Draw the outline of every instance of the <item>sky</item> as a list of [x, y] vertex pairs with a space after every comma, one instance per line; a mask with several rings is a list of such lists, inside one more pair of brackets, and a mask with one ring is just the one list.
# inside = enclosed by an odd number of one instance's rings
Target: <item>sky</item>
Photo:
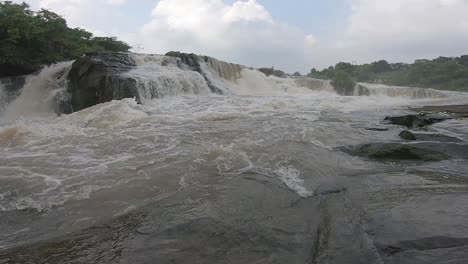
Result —
[[[468, 0], [266, 0], [25, 0], [33, 9], [44, 8], [50, 9], [66, 18], [70, 26], [83, 28], [100, 36], [115, 36], [130, 44], [135, 52], [163, 54], [172, 50], [208, 55], [219, 59], [255, 67], [273, 67], [291, 72], [299, 71], [305, 73], [314, 68], [322, 69], [338, 62], [367, 63], [381, 59], [385, 59], [391, 62], [410, 62], [422, 58], [435, 58], [441, 56], [459, 56], [468, 53]], [[13, 2], [24, 2], [19, 0]]]

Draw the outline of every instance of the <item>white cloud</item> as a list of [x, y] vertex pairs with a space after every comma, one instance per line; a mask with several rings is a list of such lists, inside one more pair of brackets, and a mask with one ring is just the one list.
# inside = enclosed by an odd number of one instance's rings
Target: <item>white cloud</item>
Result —
[[[101, 35], [117, 35], [134, 46], [144, 48], [137, 51], [144, 52], [164, 53], [170, 50], [177, 50], [205, 54], [226, 60], [254, 66], [275, 66], [291, 71], [316, 67], [324, 67], [342, 61], [370, 62], [381, 58], [393, 61], [409, 61], [419, 58], [460, 55], [467, 52], [468, 42], [468, 0], [346, 0], [350, 7], [347, 19], [335, 36], [330, 34], [326, 37], [309, 34], [298, 28], [276, 20], [265, 7], [256, 0], [241, 0], [233, 1], [229, 4], [222, 0], [154, 0], [155, 6], [146, 23], [140, 16], [137, 23], [128, 23], [141, 13], [128, 13], [121, 5], [130, 1], [120, 0], [30, 0], [33, 8], [42, 7], [50, 9], [64, 16], [71, 26], [79, 26]], [[139, 1], [131, 1], [135, 5], [140, 5]]]
[[126, 3], [128, 1], [126, 0], [107, 0], [107, 3], [111, 5], [122, 5]]
[[466, 53], [468, 44], [468, 0], [351, 0], [351, 14], [345, 29], [340, 36], [330, 42], [328, 61], [334, 56], [341, 58], [358, 61], [369, 61], [383, 58], [396, 61], [397, 60], [411, 61], [417, 58], [460, 55]]
[[230, 5], [225, 4], [222, 0], [161, 0], [154, 9], [151, 21], [144, 26], [141, 33], [141, 40], [145, 52], [155, 52], [162, 53], [171, 50], [179, 50], [187, 52], [201, 53], [227, 60], [254, 66], [266, 66], [279, 65], [290, 70], [300, 69], [304, 61], [305, 49], [309, 46], [313, 36], [305, 34], [299, 29], [274, 21], [270, 13], [255, 0], [237, 1]]
[[270, 14], [263, 6], [259, 4], [254, 0], [250, 0], [248, 1], [239, 1], [235, 2], [231, 7], [227, 7], [224, 15], [223, 20], [229, 23], [240, 21], [263, 21], [274, 22]]

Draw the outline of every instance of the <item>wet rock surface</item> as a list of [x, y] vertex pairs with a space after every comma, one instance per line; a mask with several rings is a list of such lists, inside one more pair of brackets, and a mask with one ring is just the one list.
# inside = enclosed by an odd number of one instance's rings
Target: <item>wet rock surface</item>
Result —
[[129, 80], [122, 79], [121, 73], [128, 71], [136, 67], [136, 63], [129, 54], [123, 53], [92, 53], [80, 58], [74, 62], [68, 76], [69, 81], [70, 103], [72, 112], [81, 110], [95, 105], [101, 103], [128, 98], [138, 97], [138, 92], [134, 80], [128, 79]]
[[408, 128], [420, 128], [424, 127], [450, 119], [450, 117], [439, 115], [410, 114], [412, 115], [385, 117], [384, 121], [384, 124], [391, 124], [396, 125], [405, 126]]
[[426, 141], [445, 142], [463, 142], [461, 139], [454, 137], [442, 134], [426, 132], [415, 132], [406, 130], [402, 132], [398, 135], [403, 139], [413, 141]]
[[410, 160], [433, 161], [461, 158], [468, 158], [468, 145], [466, 144], [431, 142], [418, 142], [416, 143], [371, 143], [348, 148], [342, 148], [343, 151], [352, 155], [370, 158], [380, 160]]
[[0, 263], [174, 263], [378, 263], [379, 255], [362, 227], [362, 218], [346, 191], [331, 192], [302, 199], [276, 179], [257, 174], [250, 174], [222, 180], [204, 190], [187, 189], [118, 219], [106, 225], [94, 227], [77, 234], [69, 236], [58, 242], [46, 242], [38, 245], [19, 248], [0, 253]]
[[11, 102], [20, 95], [22, 89], [25, 83], [27, 76], [16, 76], [14, 77], [8, 77], [0, 78], [0, 109], [6, 105], [7, 104]]
[[[365, 212], [366, 232], [373, 241], [373, 244], [379, 253], [381, 263], [397, 264], [402, 263], [468, 263], [468, 211], [462, 209], [468, 200], [468, 177], [462, 173], [447, 174], [436, 169], [446, 166], [458, 166], [465, 163], [468, 158], [468, 146], [462, 139], [451, 134], [444, 134], [430, 126], [451, 119], [465, 118], [468, 111], [467, 106], [438, 106], [436, 107], [425, 107], [413, 110], [429, 112], [420, 114], [391, 117], [386, 118], [386, 123], [405, 126], [415, 130], [405, 130], [399, 134], [400, 138], [412, 142], [385, 142], [371, 143], [350, 147], [340, 148], [341, 151], [370, 160], [382, 161], [396, 169], [393, 173], [361, 175], [359, 181], [365, 191], [357, 197], [363, 198], [361, 205]], [[407, 169], [414, 166], [430, 169]], [[467, 131], [455, 130], [465, 135]]]

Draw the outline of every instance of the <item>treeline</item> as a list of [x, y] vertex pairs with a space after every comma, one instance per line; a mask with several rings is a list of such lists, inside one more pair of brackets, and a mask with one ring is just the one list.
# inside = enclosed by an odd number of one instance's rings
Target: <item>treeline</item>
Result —
[[313, 78], [328, 79], [338, 81], [343, 80], [360, 82], [381, 83], [389, 85], [408, 86], [423, 87], [449, 90], [468, 91], [468, 55], [458, 57], [442, 57], [432, 60], [416, 60], [413, 64], [399, 63], [389, 63], [384, 60], [362, 65], [354, 65], [350, 63], [341, 62], [336, 65], [320, 71], [312, 69], [308, 76]]
[[31, 73], [38, 70], [44, 65], [66, 60], [76, 59], [86, 53], [91, 52], [100, 52], [104, 51], [125, 52], [129, 50], [130, 46], [123, 42], [113, 37], [94, 37], [92, 33], [79, 28], [69, 28], [65, 19], [53, 12], [43, 9], [36, 12], [32, 11], [26, 3], [20, 4], [16, 4], [10, 1], [0, 1], [0, 77], [27, 74]]

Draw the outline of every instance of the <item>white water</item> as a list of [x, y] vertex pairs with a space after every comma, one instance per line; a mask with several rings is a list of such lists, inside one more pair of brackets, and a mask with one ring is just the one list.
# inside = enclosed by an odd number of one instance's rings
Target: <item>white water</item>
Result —
[[53, 113], [53, 104], [56, 99], [60, 100], [57, 96], [64, 92], [67, 87], [67, 76], [73, 62], [63, 62], [45, 68], [37, 75], [33, 75], [28, 77], [20, 95], [17, 99], [7, 106], [2, 118], [11, 119], [16, 119], [24, 116], [39, 115], [48, 115]]
[[154, 98], [158, 98], [188, 94], [197, 95], [208, 95], [212, 93], [204, 78], [200, 73], [186, 69], [179, 68], [177, 58], [158, 55], [133, 55], [139, 67], [124, 74], [124, 76], [130, 77], [136, 80], [142, 101]]
[[[388, 139], [398, 134], [399, 128], [390, 127], [391, 131], [376, 133], [363, 128], [381, 127], [380, 121], [386, 115], [404, 112], [406, 107], [426, 104], [468, 102], [466, 94], [443, 92], [430, 92], [419, 98], [413, 88], [400, 88], [407, 92], [389, 93], [394, 87], [370, 96], [339, 96], [331, 90], [328, 82], [314, 81], [306, 82], [295, 79], [268, 77], [254, 70], [244, 69], [240, 70], [228, 64], [201, 61], [202, 71], [214, 85], [222, 88], [225, 95], [213, 94], [200, 73], [184, 69], [175, 58], [160, 56], [137, 56], [138, 67], [125, 75], [138, 81], [142, 94], [147, 94], [140, 106], [134, 99], [108, 102], [68, 115], [56, 116], [51, 105], [57, 93], [66, 89], [65, 75], [70, 63], [55, 65], [45, 69], [38, 75], [28, 79], [21, 96], [7, 107], [0, 120], [0, 211], [7, 212], [29, 209], [46, 212], [37, 222], [32, 223], [25, 219], [0, 223], [5, 232], [0, 239], [0, 246], [17, 243], [14, 233], [29, 227], [39, 235], [56, 232], [56, 225], [63, 231], [72, 226], [89, 225], [181, 189], [208, 185], [220, 177], [237, 177], [253, 172], [276, 179], [300, 197], [307, 197], [317, 193], [317, 189], [336, 185], [336, 177], [345, 172], [365, 168], [368, 164], [334, 151], [335, 147]], [[153, 99], [155, 91], [161, 98]]]
[[[443, 98], [447, 97], [447, 93], [445, 92], [427, 88], [404, 87], [396, 86], [390, 86], [379, 84], [374, 84], [362, 83], [361, 86], [365, 87], [369, 91], [372, 96], [378, 95], [382, 95], [392, 97], [407, 97], [419, 99], [426, 98]], [[360, 95], [359, 90], [359, 85], [355, 87], [354, 93], [355, 97]]]

